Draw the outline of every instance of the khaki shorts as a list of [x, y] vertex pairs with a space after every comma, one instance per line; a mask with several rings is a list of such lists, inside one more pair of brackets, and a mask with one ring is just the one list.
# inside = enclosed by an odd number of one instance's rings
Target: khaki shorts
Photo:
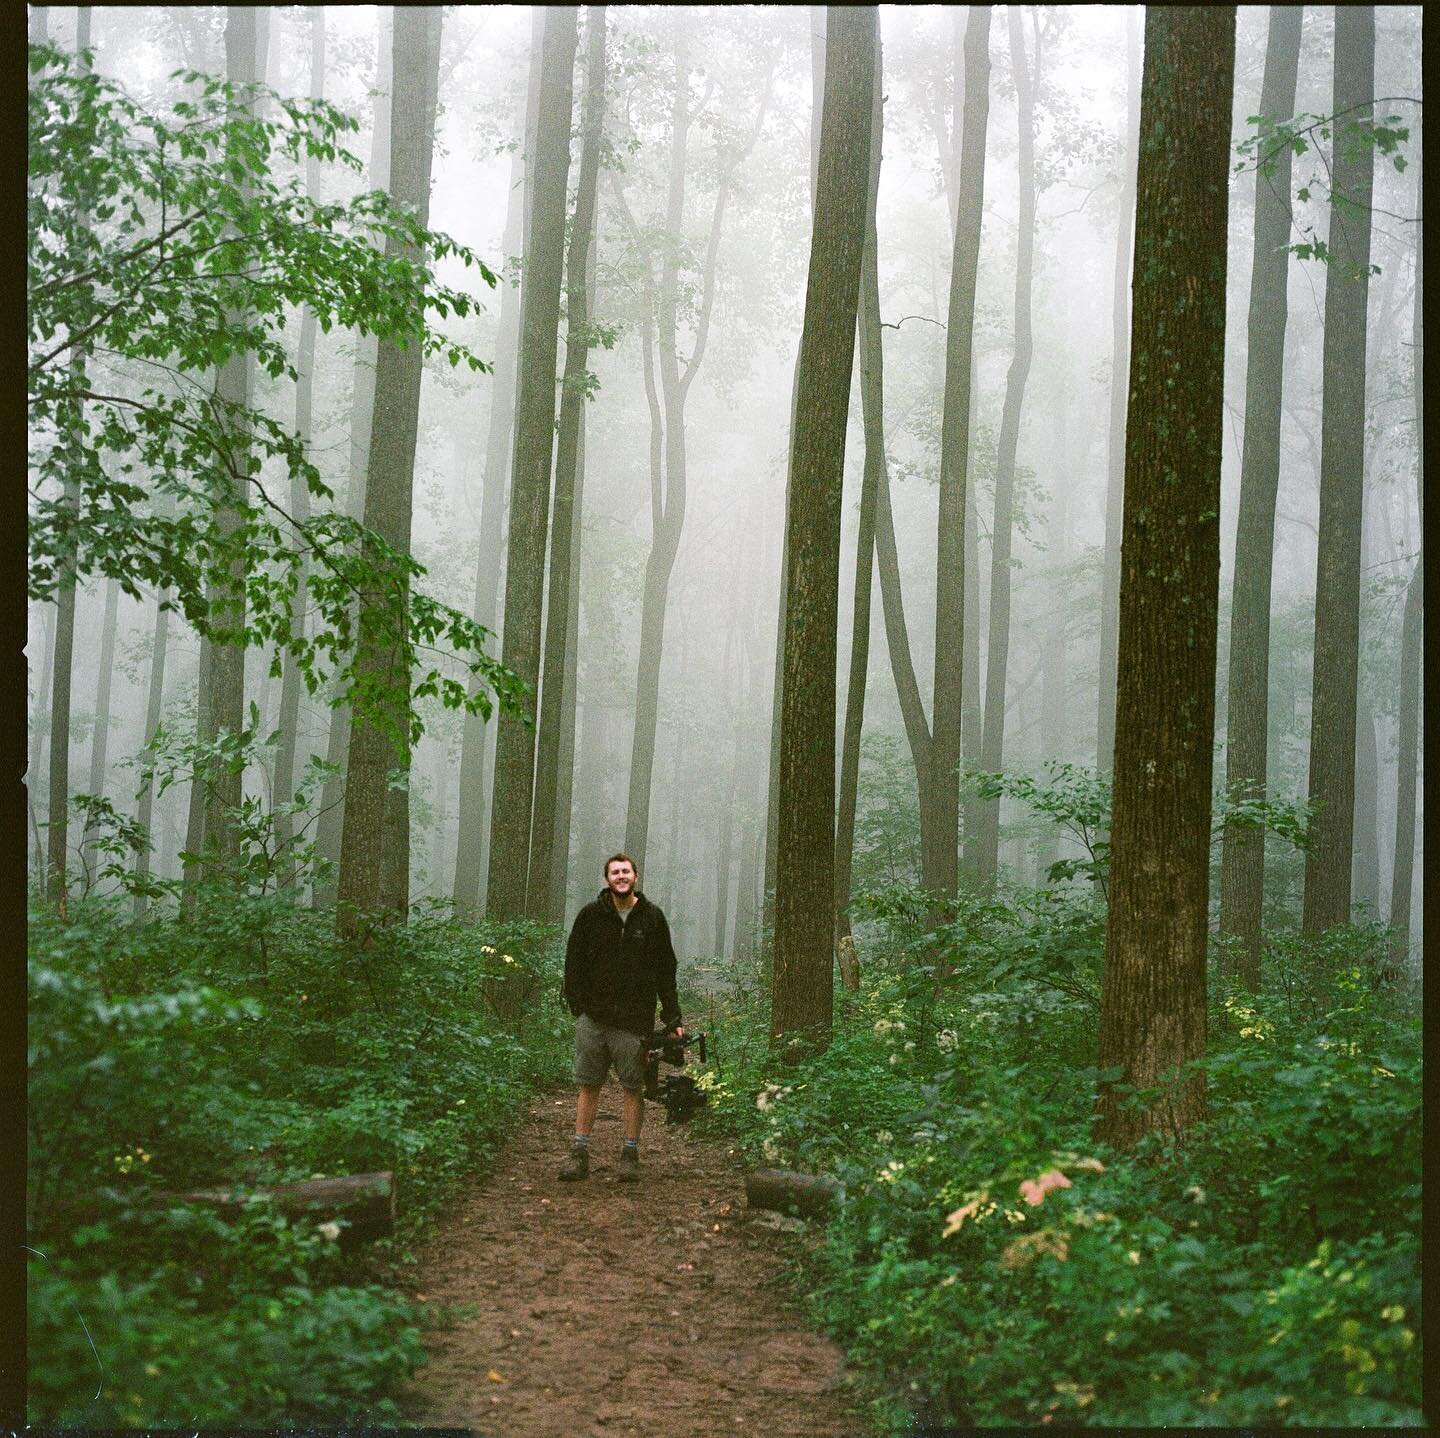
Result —
[[587, 1014], [581, 1014], [576, 1022], [574, 1076], [575, 1082], [582, 1087], [603, 1086], [612, 1064], [622, 1087], [633, 1092], [644, 1089], [644, 1039], [627, 1031], [599, 1024]]

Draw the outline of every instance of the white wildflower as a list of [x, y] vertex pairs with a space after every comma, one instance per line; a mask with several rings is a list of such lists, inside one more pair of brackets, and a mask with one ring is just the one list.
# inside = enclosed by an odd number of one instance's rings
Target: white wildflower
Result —
[[875, 1136], [879, 1143], [885, 1146], [893, 1145], [894, 1139], [893, 1135], [890, 1131], [881, 1130]]
[[334, 1220], [317, 1226], [317, 1232], [328, 1241], [338, 1241], [341, 1231], [340, 1226]]
[[957, 1050], [959, 1042], [958, 1035], [953, 1029], [942, 1029], [936, 1035], [937, 1048], [943, 1053], [949, 1053]]

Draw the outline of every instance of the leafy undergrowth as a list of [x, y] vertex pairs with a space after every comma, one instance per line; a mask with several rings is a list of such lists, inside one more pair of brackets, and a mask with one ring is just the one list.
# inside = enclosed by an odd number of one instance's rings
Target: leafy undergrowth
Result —
[[[422, 1359], [421, 1326], [434, 1317], [400, 1294], [409, 1245], [463, 1178], [485, 1163], [528, 1093], [564, 1074], [568, 1025], [553, 995], [554, 932], [534, 925], [468, 926], [437, 909], [350, 951], [335, 944], [333, 912], [309, 912], [278, 898], [229, 899], [207, 895], [189, 920], [130, 924], [127, 899], [74, 902], [65, 920], [39, 905], [30, 912], [29, 1195], [32, 1254], [29, 1277], [30, 1421], [91, 1427], [268, 1426], [398, 1419], [391, 1395]], [[265, 1184], [393, 1169], [401, 1224], [394, 1238], [350, 1251], [343, 1221], [287, 1219], [262, 1198], [231, 1220], [190, 1204], [137, 1204], [145, 1192]], [[517, 1034], [496, 1020], [485, 995], [507, 984], [547, 995], [545, 1002], [513, 1005], [527, 1015]]]
[[1290, 939], [1271, 948], [1262, 995], [1252, 998], [1212, 973], [1208, 1085], [1211, 1119], [1180, 1146], [1158, 1142], [1126, 1156], [1091, 1141], [1102, 916], [1088, 899], [1021, 890], [1009, 906], [970, 904], [950, 929], [927, 935], [899, 894], [880, 905], [887, 921], [862, 947], [866, 965], [860, 993], [838, 995], [834, 1041], [824, 1054], [781, 1065], [766, 1055], [764, 983], [733, 984], [724, 1009], [726, 1068], [711, 1086], [709, 1122], [729, 1132], [753, 1161], [839, 1175], [847, 1189], [803, 1277], [815, 1315], [874, 1377], [876, 1418], [888, 1432], [952, 1425], [1399, 1425], [1420, 1423], [1420, 1210], [1421, 1050], [1417, 1004], [1373, 980], [1382, 948], [1367, 930], [1335, 930], [1317, 947]]

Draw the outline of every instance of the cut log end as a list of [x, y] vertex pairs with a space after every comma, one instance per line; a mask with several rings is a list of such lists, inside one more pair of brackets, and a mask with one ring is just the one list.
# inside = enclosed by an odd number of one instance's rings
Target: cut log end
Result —
[[843, 1195], [843, 1187], [838, 1180], [826, 1175], [811, 1175], [779, 1169], [759, 1169], [746, 1176], [746, 1198], [748, 1207], [807, 1217], [823, 1217]]

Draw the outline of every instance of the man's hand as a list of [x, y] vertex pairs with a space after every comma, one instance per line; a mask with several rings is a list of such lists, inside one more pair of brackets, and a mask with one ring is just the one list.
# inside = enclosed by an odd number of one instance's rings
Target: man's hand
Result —
[[683, 1022], [679, 1022], [671, 1026], [670, 1032], [677, 1038], [684, 1038], [686, 1031]]

